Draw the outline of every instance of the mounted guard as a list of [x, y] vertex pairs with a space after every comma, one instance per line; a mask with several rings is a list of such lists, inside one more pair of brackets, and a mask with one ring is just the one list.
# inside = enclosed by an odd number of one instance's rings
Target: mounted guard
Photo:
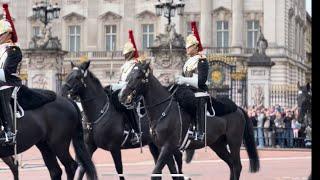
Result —
[[0, 144], [4, 143], [8, 144], [12, 144], [15, 140], [15, 133], [12, 131], [13, 127], [13, 116], [10, 105], [11, 96], [13, 91], [13, 87], [20, 87], [22, 84], [20, 79], [17, 73], [17, 68], [22, 59], [22, 53], [18, 45], [16, 44], [18, 39], [16, 31], [11, 17], [8, 8], [8, 4], [3, 4], [3, 10], [4, 16], [2, 20], [0, 20], [0, 107], [0, 116], [3, 127], [5, 132], [1, 135], [0, 140]]
[[175, 95], [178, 101], [182, 108], [186, 110], [196, 121], [195, 132], [188, 137], [195, 139], [193, 140], [203, 141], [205, 133], [205, 125], [208, 112], [210, 116], [221, 116], [233, 112], [237, 111], [237, 106], [231, 100], [227, 98], [223, 98], [217, 99], [213, 98], [207, 93], [208, 89], [207, 83], [209, 68], [209, 64], [207, 59], [205, 55], [201, 54], [201, 52], [203, 49], [196, 25], [196, 23], [192, 21], [191, 25], [193, 33], [186, 37], [186, 46], [187, 54], [189, 58], [185, 63], [183, 67], [183, 74], [175, 77], [176, 84], [180, 85]]
[[[118, 95], [121, 89], [125, 86], [127, 82], [127, 78], [129, 74], [137, 62], [139, 62], [139, 57], [138, 50], [137, 50], [132, 30], [129, 30], [129, 40], [124, 46], [123, 51], [123, 55], [125, 58], [125, 62], [120, 69], [120, 78], [119, 82], [111, 85], [111, 89], [115, 95], [115, 97], [118, 97]], [[134, 135], [135, 136], [131, 139], [131, 143], [134, 144], [140, 143], [140, 139], [141, 133], [138, 127], [137, 118], [135, 117], [134, 110], [129, 110], [124, 107], [118, 100], [118, 98], [113, 98], [113, 101], [120, 106], [119, 108], [127, 114], [128, 120], [132, 130], [131, 131]], [[140, 135], [137, 134], [140, 133]]]

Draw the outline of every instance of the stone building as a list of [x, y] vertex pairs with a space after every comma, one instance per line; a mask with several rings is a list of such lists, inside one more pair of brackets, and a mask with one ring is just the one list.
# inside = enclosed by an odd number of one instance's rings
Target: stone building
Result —
[[[309, 26], [311, 26], [311, 18], [307, 18], [304, 0], [184, 0], [185, 6], [184, 16], [176, 16], [172, 20], [175, 25], [176, 31], [184, 36], [191, 32], [190, 21], [197, 21], [201, 38], [207, 55], [212, 58], [221, 58], [235, 61], [236, 69], [232, 77], [245, 80], [246, 64], [247, 59], [254, 52], [260, 26], [268, 45], [267, 54], [275, 64], [271, 69], [270, 75], [272, 90], [276, 95], [278, 92], [295, 90], [294, 86], [299, 82], [304, 84], [310, 75], [311, 64], [307, 64], [306, 50], [311, 47], [306, 44], [310, 42], [305, 39], [305, 34], [309, 33]], [[69, 60], [78, 60], [82, 57], [86, 57], [93, 61], [91, 69], [99, 78], [105, 86], [108, 83], [117, 81], [119, 68], [123, 62], [121, 55], [121, 50], [124, 44], [128, 39], [128, 30], [133, 29], [138, 49], [146, 56], [150, 56], [148, 47], [152, 46], [157, 35], [164, 32], [165, 25], [167, 22], [165, 18], [156, 16], [154, 6], [157, 0], [51, 0], [52, 4], [56, 2], [61, 6], [60, 18], [52, 22], [52, 33], [60, 38], [63, 49], [69, 51], [65, 58], [65, 72], [69, 71]], [[11, 0], [10, 6], [15, 22], [19, 37], [19, 42], [23, 48], [27, 48], [32, 37], [41, 33], [41, 23], [32, 17], [32, 7], [37, 0], [29, 0], [19, 1]], [[285, 101], [286, 95], [272, 102], [271, 105], [278, 104], [286, 106], [294, 105]], [[247, 93], [245, 91], [238, 91], [239, 95]], [[222, 57], [216, 55], [223, 55]]]

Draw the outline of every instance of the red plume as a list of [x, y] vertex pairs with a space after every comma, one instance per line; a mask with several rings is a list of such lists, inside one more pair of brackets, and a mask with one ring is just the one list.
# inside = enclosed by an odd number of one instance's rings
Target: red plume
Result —
[[11, 24], [12, 30], [12, 38], [11, 38], [14, 43], [16, 43], [18, 39], [16, 31], [11, 17], [10, 13], [8, 9], [8, 4], [3, 4], [3, 8], [5, 15], [5, 19]]
[[194, 35], [198, 41], [200, 43], [198, 45], [199, 51], [202, 51], [203, 49], [200, 38], [197, 28], [196, 23], [197, 22], [193, 21], [191, 23], [191, 27]]
[[135, 50], [134, 57], [137, 58], [139, 57], [138, 51], [136, 47], [135, 40], [134, 41], [133, 31], [131, 30], [129, 30], [129, 38], [134, 47]]

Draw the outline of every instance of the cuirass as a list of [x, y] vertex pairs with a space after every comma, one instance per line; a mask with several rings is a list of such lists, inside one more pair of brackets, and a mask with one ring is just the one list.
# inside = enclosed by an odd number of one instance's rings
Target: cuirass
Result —
[[135, 60], [130, 60], [126, 62], [125, 62], [121, 68], [121, 72], [120, 81], [126, 82], [124, 81], [126, 81], [129, 74], [135, 65]]
[[193, 74], [198, 74], [198, 64], [200, 56], [199, 55], [195, 55], [197, 56], [194, 56], [188, 59], [184, 65], [183, 69], [183, 73], [185, 77], [192, 77]]

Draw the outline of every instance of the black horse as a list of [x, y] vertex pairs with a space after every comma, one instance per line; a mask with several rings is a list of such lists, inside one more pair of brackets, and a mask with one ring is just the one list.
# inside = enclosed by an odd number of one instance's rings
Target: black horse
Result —
[[[121, 91], [119, 95], [119, 99], [123, 104], [128, 105], [132, 104], [139, 96], [143, 96], [145, 101], [146, 110], [149, 116], [150, 124], [155, 144], [161, 149], [159, 157], [153, 172], [155, 174], [159, 174], [170, 156], [179, 150], [189, 126], [192, 121], [191, 117], [179, 107], [179, 104], [175, 101], [174, 96], [170, 94], [150, 72], [149, 63], [136, 64], [128, 78], [128, 83]], [[215, 151], [217, 155], [227, 163], [231, 171], [230, 180], [239, 180], [242, 167], [240, 157], [240, 148], [243, 139], [247, 150], [250, 161], [250, 172], [257, 172], [259, 169], [259, 159], [254, 139], [252, 123], [249, 119], [246, 112], [239, 107], [236, 112], [231, 113], [221, 117], [208, 118], [207, 123], [207, 143], [210, 148]], [[201, 142], [192, 142], [187, 149], [197, 149], [202, 148], [206, 145]], [[226, 148], [229, 144], [230, 152]]]
[[298, 84], [299, 90], [297, 100], [298, 106], [298, 110], [299, 114], [298, 115], [298, 119], [299, 123], [303, 123], [301, 124], [306, 127], [308, 126], [312, 127], [312, 116], [311, 118], [312, 112], [312, 104], [311, 100], [312, 100], [311, 88], [309, 83], [305, 86], [299, 86]]
[[[298, 109], [298, 120], [302, 125], [301, 129], [302, 129], [303, 134], [305, 134], [306, 138], [311, 141], [312, 119], [312, 97], [311, 88], [309, 83], [308, 82], [306, 86], [299, 86], [299, 83], [298, 86], [299, 90], [297, 99]], [[311, 180], [311, 173], [308, 179], [309, 180]]]
[[[57, 158], [61, 161], [65, 168], [68, 180], [72, 180], [74, 178], [78, 163], [74, 161], [69, 152], [70, 142], [72, 140], [76, 155], [76, 157], [85, 168], [87, 173], [88, 179], [97, 179], [97, 175], [95, 167], [85, 147], [82, 128], [80, 111], [75, 103], [67, 99], [57, 95], [54, 100], [40, 107], [34, 109], [26, 110], [24, 116], [17, 120], [17, 154], [25, 151], [34, 145], [39, 149], [52, 179], [57, 180], [61, 179], [62, 171], [58, 163]], [[18, 177], [17, 166], [14, 166], [12, 155], [14, 154], [14, 145], [9, 146], [4, 146], [0, 147], [0, 158], [3, 158], [13, 171], [16, 180]]]
[[[87, 122], [85, 124], [89, 126], [89, 130], [85, 134], [85, 139], [88, 150], [91, 156], [95, 152], [98, 147], [111, 152], [114, 163], [118, 174], [123, 174], [123, 169], [121, 153], [121, 149], [128, 149], [141, 147], [139, 144], [133, 145], [130, 143], [126, 143], [122, 145], [125, 139], [124, 135], [125, 125], [125, 114], [118, 111], [110, 101], [99, 80], [88, 70], [90, 63], [90, 61], [82, 63], [80, 66], [75, 66], [72, 62], [71, 64], [73, 71], [67, 76], [66, 81], [63, 87], [64, 91], [64, 94], [69, 93], [70, 96], [79, 96], [81, 101]], [[153, 144], [149, 131], [148, 121], [144, 117], [141, 122], [142, 136], [142, 145], [149, 145], [149, 148], [153, 156], [155, 163], [159, 154], [157, 147]], [[171, 173], [175, 174], [179, 172], [182, 175], [182, 155], [180, 152], [175, 154], [175, 157], [171, 157], [167, 164]], [[178, 172], [176, 170], [174, 158], [178, 165]], [[124, 179], [123, 175], [120, 175], [120, 179]]]
[[10, 157], [5, 157], [1, 158], [6, 165], [8, 165], [13, 175], [14, 179], [15, 180], [19, 180], [19, 177], [18, 164], [15, 164], [13, 156], [8, 156]]

